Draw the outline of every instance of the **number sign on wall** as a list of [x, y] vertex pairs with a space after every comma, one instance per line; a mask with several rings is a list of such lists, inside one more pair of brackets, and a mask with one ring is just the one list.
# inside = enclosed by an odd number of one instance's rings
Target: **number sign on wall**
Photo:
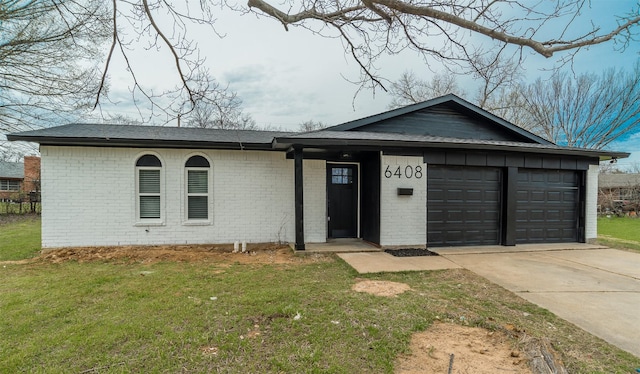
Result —
[[385, 177], [389, 179], [392, 178], [396, 178], [400, 179], [404, 178], [408, 179], [415, 178], [420, 179], [423, 175], [423, 168], [421, 165], [413, 166], [410, 165], [393, 167], [388, 164], [384, 172]]

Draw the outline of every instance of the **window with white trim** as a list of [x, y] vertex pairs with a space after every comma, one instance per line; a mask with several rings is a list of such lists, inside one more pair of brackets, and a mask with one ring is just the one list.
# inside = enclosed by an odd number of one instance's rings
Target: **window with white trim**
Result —
[[205, 221], [209, 220], [209, 206], [210, 196], [209, 179], [210, 165], [208, 160], [202, 156], [195, 155], [189, 158], [185, 164], [186, 180], [186, 215], [187, 220], [196, 220]]
[[137, 214], [139, 220], [160, 220], [162, 217], [162, 192], [161, 181], [162, 163], [156, 156], [147, 154], [142, 156], [137, 160], [136, 165], [137, 204]]
[[0, 191], [19, 191], [20, 189], [20, 181], [18, 180], [0, 180]]

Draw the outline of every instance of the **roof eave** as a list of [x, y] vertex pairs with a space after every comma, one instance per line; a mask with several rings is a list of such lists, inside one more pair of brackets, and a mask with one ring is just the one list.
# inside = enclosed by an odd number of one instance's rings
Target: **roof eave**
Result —
[[126, 147], [137, 148], [142, 147], [165, 148], [194, 148], [207, 149], [272, 150], [271, 143], [233, 142], [192, 141], [186, 140], [170, 140], [136, 139], [90, 138], [50, 137], [38, 137], [8, 134], [7, 137], [9, 141], [21, 141], [34, 142], [43, 145], [66, 146], [118, 147]]
[[478, 144], [468, 143], [442, 142], [430, 142], [387, 140], [349, 139], [332, 139], [326, 138], [314, 139], [292, 138], [275, 138], [273, 144], [274, 148], [282, 150], [287, 149], [295, 145], [306, 147], [369, 147], [392, 148], [396, 149], [401, 148], [406, 148], [463, 149], [507, 151], [522, 153], [537, 153], [580, 156], [587, 157], [598, 158], [602, 161], [612, 159], [627, 158], [630, 153], [596, 150], [569, 148], [549, 148], [529, 147], [521, 145]]

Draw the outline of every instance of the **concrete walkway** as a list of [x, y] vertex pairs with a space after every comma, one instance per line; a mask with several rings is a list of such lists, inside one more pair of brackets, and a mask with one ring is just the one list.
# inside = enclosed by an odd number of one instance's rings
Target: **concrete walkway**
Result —
[[620, 348], [640, 357], [640, 254], [605, 248], [607, 249], [583, 249], [552, 251], [476, 254], [446, 254], [445, 257], [457, 264], [507, 289]]
[[365, 253], [340, 253], [337, 255], [360, 273], [396, 272], [405, 271], [419, 271], [448, 269], [461, 268], [461, 266], [442, 256], [395, 257], [385, 252], [367, 252]]
[[473, 247], [438, 249], [441, 256], [432, 256], [404, 258], [394, 257], [383, 252], [373, 253], [347, 253], [338, 255], [361, 273], [373, 272], [449, 269], [463, 267], [507, 289], [620, 348], [640, 357], [640, 254], [584, 244], [563, 245], [535, 245], [511, 247]]

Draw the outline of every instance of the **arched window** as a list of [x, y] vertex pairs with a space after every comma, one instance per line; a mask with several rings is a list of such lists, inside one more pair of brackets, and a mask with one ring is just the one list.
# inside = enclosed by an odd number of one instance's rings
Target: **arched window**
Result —
[[210, 167], [210, 163], [205, 157], [196, 155], [189, 158], [185, 163], [186, 181], [186, 203], [187, 207], [186, 212], [187, 216], [187, 220], [209, 220], [210, 184], [209, 179]]
[[162, 162], [154, 155], [146, 154], [137, 159], [136, 166], [137, 209], [137, 215], [139, 220], [158, 220], [162, 219], [162, 189], [161, 182]]

